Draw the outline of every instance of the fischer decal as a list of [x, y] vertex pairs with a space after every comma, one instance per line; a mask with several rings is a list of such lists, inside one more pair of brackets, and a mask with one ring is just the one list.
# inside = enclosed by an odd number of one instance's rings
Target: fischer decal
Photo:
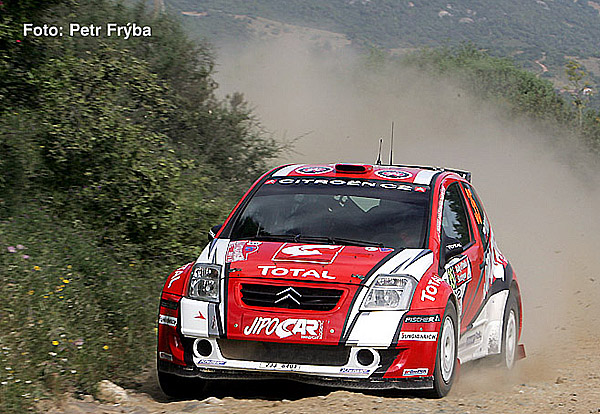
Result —
[[324, 323], [322, 320], [308, 319], [302, 319], [290, 318], [282, 320], [278, 318], [262, 317], [255, 317], [251, 325], [245, 326], [243, 330], [244, 335], [248, 336], [253, 335], [265, 335], [270, 336], [274, 334], [282, 339], [297, 335], [303, 339], [311, 339], [315, 340], [323, 338], [323, 327]]
[[441, 321], [439, 313], [435, 315], [410, 315], [405, 317], [404, 319], [404, 323], [432, 323], [439, 322]]

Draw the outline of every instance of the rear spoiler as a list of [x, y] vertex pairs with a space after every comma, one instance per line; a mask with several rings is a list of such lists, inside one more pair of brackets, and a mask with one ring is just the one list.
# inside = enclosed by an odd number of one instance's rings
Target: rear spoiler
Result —
[[442, 167], [432, 166], [407, 165], [399, 165], [395, 164], [392, 166], [407, 168], [416, 168], [425, 169], [442, 172], [451, 172], [457, 174], [466, 180], [471, 184], [472, 176], [471, 172], [463, 170]]

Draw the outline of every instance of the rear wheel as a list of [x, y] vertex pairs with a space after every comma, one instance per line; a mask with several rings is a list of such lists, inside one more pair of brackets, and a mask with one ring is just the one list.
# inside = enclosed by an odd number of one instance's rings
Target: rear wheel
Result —
[[206, 386], [206, 379], [183, 377], [158, 371], [158, 380], [161, 390], [169, 397], [176, 399], [180, 399], [197, 398], [201, 397], [205, 390]]
[[513, 369], [516, 360], [519, 329], [519, 313], [515, 291], [511, 289], [508, 297], [504, 315], [501, 351], [501, 356], [500, 365], [506, 369]]
[[458, 338], [457, 312], [454, 304], [449, 301], [446, 307], [439, 334], [434, 373], [433, 389], [428, 394], [430, 397], [439, 398], [446, 396], [450, 390], [455, 377], [457, 362]]

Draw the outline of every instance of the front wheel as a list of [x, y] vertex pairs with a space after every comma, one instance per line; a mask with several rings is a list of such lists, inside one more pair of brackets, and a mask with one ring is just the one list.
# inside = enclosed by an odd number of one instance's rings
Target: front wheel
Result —
[[434, 373], [433, 390], [428, 394], [434, 398], [441, 398], [447, 395], [451, 388], [455, 376], [457, 364], [458, 338], [458, 334], [457, 313], [455, 305], [449, 301], [446, 307], [439, 334]]
[[516, 294], [511, 288], [507, 301], [504, 315], [500, 361], [500, 365], [505, 369], [509, 370], [513, 368], [516, 360], [519, 329], [519, 314], [516, 296]]

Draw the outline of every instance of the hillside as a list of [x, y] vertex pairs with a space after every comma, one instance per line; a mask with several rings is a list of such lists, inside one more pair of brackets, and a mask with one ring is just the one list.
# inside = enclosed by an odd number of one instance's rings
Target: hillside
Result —
[[462, 42], [470, 42], [499, 56], [514, 56], [525, 68], [553, 81], [557, 87], [565, 86], [564, 69], [565, 59], [574, 57], [582, 62], [596, 84], [600, 84], [600, 44], [600, 1], [564, 0], [505, 0], [494, 2], [479, 0], [442, 1], [378, 0], [307, 0], [291, 2], [278, 0], [207, 0], [200, 2], [193, 0], [165, 0], [166, 7], [182, 14], [191, 33], [218, 43], [232, 40], [278, 36], [284, 31], [294, 31], [294, 26], [308, 27], [342, 34], [357, 47], [375, 46], [399, 53], [419, 47], [453, 46]]

